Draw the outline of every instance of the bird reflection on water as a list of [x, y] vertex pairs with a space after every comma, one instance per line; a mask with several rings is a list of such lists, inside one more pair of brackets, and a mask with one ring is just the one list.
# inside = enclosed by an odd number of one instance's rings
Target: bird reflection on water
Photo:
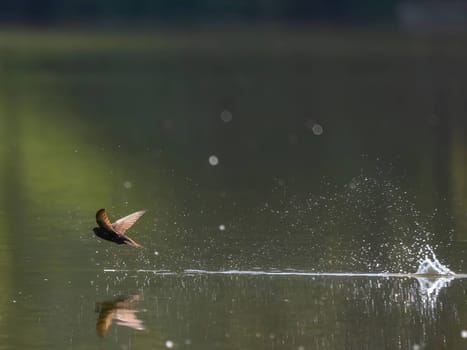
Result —
[[136, 294], [128, 296], [118, 297], [111, 300], [98, 303], [96, 303], [95, 311], [99, 313], [96, 325], [96, 329], [98, 336], [103, 337], [107, 332], [114, 319], [117, 325], [128, 327], [135, 330], [144, 330], [145, 328], [142, 320], [138, 319], [136, 313], [139, 311], [134, 308], [137, 302], [143, 299], [141, 294]]

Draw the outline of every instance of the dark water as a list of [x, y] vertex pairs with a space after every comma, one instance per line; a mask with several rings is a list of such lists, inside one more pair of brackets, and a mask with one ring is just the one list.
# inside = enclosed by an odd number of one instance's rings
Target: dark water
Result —
[[[0, 349], [111, 349], [182, 348], [205, 349], [464, 349], [467, 343], [466, 279], [458, 278], [433, 285], [412, 277], [363, 276], [357, 273], [413, 273], [431, 249], [443, 264], [459, 274], [467, 272], [466, 143], [467, 82], [465, 33], [309, 28], [222, 28], [195, 30], [158, 30], [142, 33], [111, 33], [3, 30], [0, 36], [0, 180], [2, 184], [0, 214]], [[112, 220], [142, 208], [149, 210], [128, 233], [145, 249], [113, 245], [92, 236], [95, 211], [105, 206]]]

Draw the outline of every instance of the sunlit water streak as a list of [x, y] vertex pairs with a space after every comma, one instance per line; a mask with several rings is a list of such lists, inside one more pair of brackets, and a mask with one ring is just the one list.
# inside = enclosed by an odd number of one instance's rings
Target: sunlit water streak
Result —
[[409, 277], [414, 278], [439, 279], [440, 278], [456, 278], [458, 279], [467, 278], [467, 274], [457, 274], [441, 263], [440, 263], [430, 246], [425, 249], [433, 256], [425, 255], [424, 259], [420, 259], [419, 267], [415, 273], [403, 273], [379, 272], [375, 273], [369, 272], [322, 272], [301, 270], [289, 269], [276, 269], [264, 270], [260, 269], [242, 270], [237, 269], [219, 270], [193, 269], [185, 269], [181, 271], [175, 271], [164, 269], [119, 269], [105, 268], [103, 272], [124, 272], [151, 273], [159, 275], [175, 275], [179, 274], [192, 275], [253, 275], [282, 276], [297, 276], [350, 277], [372, 277], [405, 278]]
[[143, 273], [150, 273], [158, 275], [242, 275], [248, 275], [253, 276], [257, 275], [262, 276], [301, 276], [324, 277], [360, 277], [379, 278], [383, 277], [392, 278], [421, 278], [438, 279], [442, 278], [461, 279], [467, 278], [467, 274], [446, 274], [424, 273], [363, 273], [341, 272], [321, 272], [309, 271], [287, 270], [273, 270], [269, 271], [257, 270], [214, 270], [192, 269], [187, 269], [180, 271], [141, 269], [131, 270], [106, 268], [103, 272], [110, 273], [124, 272]]
[[457, 279], [467, 279], [467, 274], [456, 274], [446, 266], [440, 263], [431, 247], [427, 246], [424, 251], [429, 252], [420, 260], [418, 268], [415, 273], [403, 273], [379, 272], [375, 273], [367, 272], [323, 272], [289, 269], [278, 269], [264, 270], [260, 269], [242, 270], [237, 269], [219, 270], [193, 269], [186, 269], [179, 271], [175, 271], [163, 269], [137, 269], [133, 270], [104, 268], [104, 273], [116, 273], [120, 272], [141, 274], [168, 275], [182, 275], [186, 276], [207, 275], [254, 276], [274, 276], [279, 277], [283, 276], [322, 277], [373, 278], [415, 278], [419, 284], [419, 292], [424, 302], [430, 309], [434, 309], [437, 298], [440, 292], [444, 287], [448, 287], [452, 280]]

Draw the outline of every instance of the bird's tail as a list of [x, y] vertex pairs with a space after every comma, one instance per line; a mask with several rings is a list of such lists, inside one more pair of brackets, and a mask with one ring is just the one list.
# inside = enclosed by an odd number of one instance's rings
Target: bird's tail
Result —
[[143, 248], [143, 246], [135, 242], [135, 241], [128, 237], [125, 237], [125, 239], [124, 243], [131, 246], [139, 248]]

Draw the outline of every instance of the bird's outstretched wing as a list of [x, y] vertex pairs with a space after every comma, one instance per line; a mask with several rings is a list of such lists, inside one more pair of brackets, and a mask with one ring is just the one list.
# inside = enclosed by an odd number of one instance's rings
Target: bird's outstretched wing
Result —
[[141, 210], [131, 214], [119, 219], [114, 223], [112, 225], [112, 230], [116, 231], [118, 233], [123, 235], [130, 227], [134, 225], [137, 220], [146, 212], [145, 210]]
[[99, 226], [100, 227], [105, 229], [109, 231], [114, 231], [114, 229], [106, 213], [106, 211], [103, 207], [102, 209], [98, 210], [96, 214], [96, 221]]

